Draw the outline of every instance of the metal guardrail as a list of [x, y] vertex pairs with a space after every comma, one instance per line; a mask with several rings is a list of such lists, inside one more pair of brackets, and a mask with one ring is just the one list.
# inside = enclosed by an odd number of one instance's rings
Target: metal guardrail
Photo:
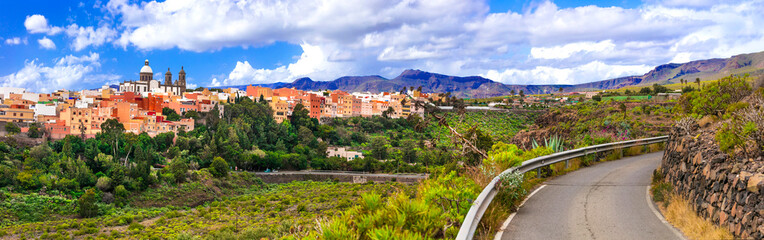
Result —
[[509, 168], [497, 176], [486, 186], [473, 203], [462, 224], [456, 239], [461, 240], [473, 239], [474, 234], [483, 215], [498, 192], [496, 186], [502, 175], [516, 171], [523, 173], [542, 167], [595, 153], [604, 152], [619, 149], [623, 149], [631, 147], [659, 143], [667, 141], [668, 136], [656, 137], [603, 144], [565, 151], [539, 157], [525, 161], [518, 167]]

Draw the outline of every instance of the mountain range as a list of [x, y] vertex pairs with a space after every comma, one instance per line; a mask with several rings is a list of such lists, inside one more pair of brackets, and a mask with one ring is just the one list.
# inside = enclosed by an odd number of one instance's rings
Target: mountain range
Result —
[[[345, 76], [332, 81], [314, 81], [309, 78], [300, 78], [290, 83], [281, 82], [266, 84], [251, 84], [253, 85], [274, 88], [293, 88], [301, 90], [341, 90], [349, 92], [364, 92], [399, 91], [404, 87], [422, 87], [423, 92], [436, 92], [440, 93], [451, 92], [453, 96], [478, 98], [509, 95], [513, 89], [517, 94], [521, 91], [527, 94], [538, 94], [558, 92], [561, 87], [564, 92], [615, 89], [630, 86], [648, 86], [654, 84], [664, 84], [679, 83], [681, 78], [692, 82], [697, 78], [704, 80], [710, 80], [733, 74], [743, 74], [760, 75], [764, 74], [764, 52], [737, 55], [729, 58], [722, 58], [693, 61], [681, 64], [671, 63], [658, 66], [644, 75], [623, 77], [573, 85], [520, 85], [504, 84], [478, 76], [457, 77], [411, 69], [403, 71], [399, 76], [392, 79], [387, 79], [378, 75], [366, 76]], [[215, 87], [213, 88], [233, 88], [246, 89], [247, 85]]]

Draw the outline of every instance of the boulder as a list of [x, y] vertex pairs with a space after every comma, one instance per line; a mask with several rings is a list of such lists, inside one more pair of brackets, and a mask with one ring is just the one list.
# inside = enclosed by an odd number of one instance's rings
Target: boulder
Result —
[[759, 184], [760, 186], [763, 181], [764, 183], [764, 174], [758, 173], [749, 178], [747, 184], [747, 190], [758, 194], [759, 192]]
[[702, 154], [699, 152], [698, 152], [693, 159], [693, 163], [697, 165], [703, 163]]

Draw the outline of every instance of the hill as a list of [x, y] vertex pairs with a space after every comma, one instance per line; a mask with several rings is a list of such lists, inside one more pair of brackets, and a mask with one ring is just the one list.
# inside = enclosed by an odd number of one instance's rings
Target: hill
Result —
[[[753, 75], [764, 74], [764, 52], [738, 55], [729, 58], [700, 60], [681, 64], [677, 63], [671, 63], [658, 66], [644, 75], [638, 76], [630, 76], [573, 85], [514, 85], [504, 84], [478, 76], [458, 77], [409, 69], [392, 79], [387, 79], [378, 75], [366, 76], [345, 76], [332, 81], [315, 81], [309, 78], [301, 78], [289, 83], [254, 84], [260, 86], [274, 88], [293, 88], [303, 90], [317, 90], [321, 89], [340, 90], [351, 92], [362, 92], [399, 91], [404, 87], [421, 87], [426, 92], [451, 92], [453, 96], [477, 98], [509, 95], [513, 89], [517, 94], [521, 91], [527, 94], [538, 94], [558, 92], [561, 87], [565, 92], [576, 91], [615, 89], [630, 86], [646, 86], [654, 84], [664, 84], [679, 83], [681, 78], [691, 82], [698, 78], [703, 80], [714, 79], [733, 74], [742, 74], [749, 73]], [[234, 88], [245, 89], [246, 85], [218, 87], [216, 88]]]

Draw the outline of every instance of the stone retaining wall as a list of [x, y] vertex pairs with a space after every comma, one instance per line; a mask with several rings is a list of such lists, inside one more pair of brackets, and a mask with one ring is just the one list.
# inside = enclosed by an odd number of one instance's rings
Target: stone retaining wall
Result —
[[343, 172], [339, 173], [323, 172], [283, 172], [267, 173], [259, 172], [255, 174], [265, 182], [268, 183], [288, 183], [294, 181], [333, 181], [357, 183], [363, 183], [371, 181], [380, 183], [393, 181], [405, 183], [416, 183], [427, 178], [427, 175], [404, 175], [382, 174], [347, 173]]
[[720, 226], [728, 228], [736, 237], [758, 239], [764, 238], [764, 161], [761, 157], [754, 159], [745, 158], [740, 156], [731, 156], [721, 151], [713, 139], [715, 133], [713, 129], [707, 130], [697, 130], [688, 134], [675, 128], [671, 133], [663, 159], [661, 168], [666, 178], [674, 187], [675, 192], [689, 200], [694, 206], [696, 212], [701, 216]]

